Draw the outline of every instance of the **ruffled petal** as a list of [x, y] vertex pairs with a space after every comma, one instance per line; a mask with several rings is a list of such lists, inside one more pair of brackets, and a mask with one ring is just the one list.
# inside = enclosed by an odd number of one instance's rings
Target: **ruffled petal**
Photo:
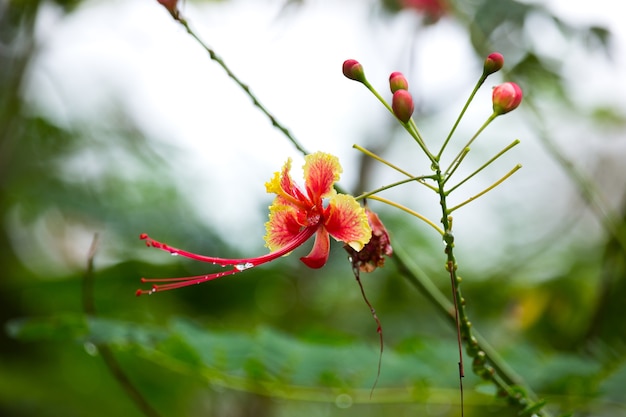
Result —
[[270, 207], [269, 221], [265, 224], [266, 230], [266, 234], [264, 238], [267, 246], [271, 252], [279, 249], [291, 242], [300, 232], [302, 228], [298, 221], [298, 211], [289, 205], [283, 205], [277, 203], [278, 197]]
[[372, 233], [365, 210], [360, 205], [352, 196], [342, 194], [338, 194], [329, 201], [324, 225], [329, 234], [339, 241], [344, 242], [358, 252], [370, 241]]
[[342, 168], [337, 157], [333, 155], [321, 152], [316, 153], [305, 156], [304, 175], [306, 188], [310, 198], [315, 205], [323, 198], [330, 197], [336, 193], [333, 187], [334, 183], [338, 181], [342, 172]]
[[329, 234], [323, 227], [319, 227], [316, 233], [314, 245], [310, 253], [307, 256], [299, 258], [303, 263], [309, 267], [315, 269], [323, 267], [326, 263], [329, 257], [330, 243]]
[[311, 205], [304, 193], [293, 180], [290, 174], [292, 160], [289, 157], [280, 172], [275, 172], [271, 180], [265, 183], [266, 192], [275, 194], [283, 199], [282, 204], [288, 204], [300, 208], [307, 207]]
[[283, 166], [282, 170], [278, 172], [275, 172], [271, 180], [265, 183], [267, 193], [273, 193], [279, 195], [284, 192], [288, 192], [295, 186], [291, 178], [290, 173], [292, 160], [289, 157]]

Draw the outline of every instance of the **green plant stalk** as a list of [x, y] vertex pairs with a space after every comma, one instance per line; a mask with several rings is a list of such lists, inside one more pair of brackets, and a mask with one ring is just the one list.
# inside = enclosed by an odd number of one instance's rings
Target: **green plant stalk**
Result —
[[404, 206], [387, 199], [374, 195], [368, 197], [373, 200], [379, 201], [399, 209], [408, 213], [423, 221], [436, 230], [440, 234], [443, 236], [445, 234], [443, 230], [428, 218]]
[[294, 146], [299, 151], [305, 155], [309, 153], [304, 147], [292, 134], [284, 125], [280, 123], [276, 117], [271, 113], [268, 110], [251, 91], [248, 85], [242, 82], [218, 54], [203, 41], [191, 28], [186, 20], [179, 13], [173, 18], [177, 21], [186, 29], [187, 33], [195, 39], [199, 44], [209, 55], [210, 59], [217, 63], [226, 73], [244, 92], [252, 101], [253, 105], [257, 107], [269, 120], [273, 126], [279, 130]]
[[483, 73], [468, 98], [454, 124], [436, 156], [436, 160], [439, 161], [445, 149], [454, 133], [475, 95], [486, 79], [488, 77]]
[[[499, 152], [467, 177], [445, 192], [447, 196], [448, 195], [457, 188], [473, 177], [509, 150], [521, 142], [517, 138], [516, 140]], [[445, 184], [452, 174], [451, 172], [450, 175], [444, 181]], [[464, 158], [465, 153], [460, 160]]]
[[[445, 232], [443, 239], [446, 245], [444, 252], [446, 256], [446, 269], [450, 275], [455, 311], [455, 322], [457, 327], [459, 340], [459, 367], [461, 388], [464, 374], [461, 346], [461, 339], [466, 345], [466, 352], [472, 360], [472, 369], [474, 373], [484, 379], [492, 382], [498, 389], [500, 394], [505, 396], [522, 411], [530, 407], [540, 408], [538, 402], [532, 399], [521, 390], [517, 390], [498, 374], [496, 370], [492, 365], [487, 363], [487, 355], [472, 332], [472, 326], [465, 309], [465, 301], [461, 289], [461, 278], [457, 272], [458, 268], [454, 253], [454, 236], [452, 232], [452, 218], [449, 214], [461, 205], [451, 209], [447, 208], [447, 196], [444, 190], [444, 179], [438, 166], [436, 172], [439, 187], [440, 203], [442, 215], [441, 223]], [[502, 182], [522, 166], [518, 166], [499, 181], [475, 197], [482, 195]], [[536, 409], [535, 415], [547, 417], [550, 415]]]
[[456, 170], [456, 169], [460, 163], [462, 155], [468, 152], [471, 145], [475, 140], [482, 132], [498, 115], [498, 114], [494, 112], [489, 117], [477, 131], [470, 139], [467, 143], [453, 160], [450, 165], [446, 170], [443, 175], [445, 178], [450, 176], [449, 172]]
[[445, 184], [449, 178], [451, 178], [454, 173], [468, 154], [470, 152], [470, 148], [464, 148], [459, 155], [457, 163], [455, 165], [447, 175], [443, 183]]
[[431, 163], [435, 163], [436, 159], [434, 155], [430, 152], [425, 143], [412, 117], [409, 122], [405, 123], [399, 120], [395, 115], [392, 108], [386, 101], [377, 91], [367, 80], [363, 80], [362, 82], [365, 86], [385, 107], [391, 114], [405, 129], [415, 140], [420, 147], [427, 156], [431, 161]]
[[429, 177], [421, 176], [419, 177], [413, 177], [395, 182], [378, 188], [368, 192], [363, 193], [354, 198], [357, 200], [363, 200], [373, 195], [400, 185], [415, 181], [419, 182], [423, 184], [422, 180]]
[[506, 174], [501, 178], [493, 184], [484, 190], [477, 194], [469, 198], [463, 202], [447, 210], [448, 215], [459, 208], [471, 202], [492, 190], [503, 182], [516, 172], [517, 170], [521, 169], [522, 165], [518, 164]]

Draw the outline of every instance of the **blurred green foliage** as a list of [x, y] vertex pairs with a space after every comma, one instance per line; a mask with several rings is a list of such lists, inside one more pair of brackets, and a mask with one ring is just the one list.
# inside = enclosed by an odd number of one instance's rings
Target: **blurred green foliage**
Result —
[[[324, 270], [311, 272], [291, 257], [259, 270], [250, 270], [231, 281], [216, 281], [201, 291], [175, 291], [158, 299], [132, 297], [140, 276], [182, 276], [201, 273], [203, 267], [189, 263], [153, 264], [140, 257], [138, 235], [147, 225], [164, 240], [184, 242], [207, 253], [238, 254], [193, 212], [179, 191], [167, 179], [168, 166], [148, 137], [131, 121], [118, 114], [105, 115], [114, 127], [62, 126], [33, 113], [21, 96], [28, 68], [38, 49], [34, 28], [41, 1], [7, 1], [0, 6], [0, 187], [0, 317], [5, 329], [0, 336], [0, 414], [10, 416], [136, 416], [143, 415], [102, 358], [109, 349], [123, 373], [160, 416], [284, 416], [459, 415], [455, 331], [433, 305], [403, 277], [402, 270], [392, 263], [362, 280], [382, 320], [386, 344], [380, 381], [371, 399], [368, 394], [376, 376], [378, 353], [376, 326], [359, 293], [344, 255], [338, 247]], [[624, 235], [625, 216], [620, 216], [595, 254], [561, 259], [561, 274], [538, 281], [511, 280], [511, 266], [494, 265], [478, 282], [463, 282], [471, 318], [504, 358], [557, 413], [576, 410], [576, 415], [613, 416], [626, 415], [623, 387], [626, 382], [626, 323], [623, 319], [626, 282]], [[545, 18], [566, 35], [591, 48], [609, 48], [609, 33], [602, 27], [572, 27], [536, 3], [486, 0], [454, 3], [452, 18], [464, 24], [478, 57], [492, 50], [508, 50], [515, 57], [512, 72], [536, 102], [547, 96], [578, 111], [568, 99], [558, 61], [537, 53], [527, 22], [529, 16]], [[447, 280], [441, 278], [439, 246], [427, 242], [400, 216], [385, 213], [387, 226], [398, 237], [411, 237], [415, 258], [445, 294], [449, 293]], [[494, 389], [466, 371], [466, 416], [517, 415], [494, 395]], [[68, 161], [90, 153], [97, 155], [99, 176], [70, 176], [64, 166]], [[590, 119], [623, 129], [625, 117], [607, 107], [586, 110]], [[107, 259], [91, 273], [88, 269], [89, 245], [96, 232], [101, 236], [94, 263]], [[69, 14], [79, 2], [57, 2]], [[54, 258], [60, 253], [70, 259], [60, 268]], [[96, 311], [85, 313], [85, 303], [91, 300]], [[385, 2], [394, 13], [399, 11], [395, 2]], [[529, 263], [535, 248], [528, 248]]]

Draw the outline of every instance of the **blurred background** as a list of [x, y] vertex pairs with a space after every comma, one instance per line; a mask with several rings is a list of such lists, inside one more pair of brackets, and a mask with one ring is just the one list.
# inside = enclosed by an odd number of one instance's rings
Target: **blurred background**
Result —
[[[300, 168], [303, 156], [161, 5], [152, 0], [76, 1], [1, 0], [0, 5], [0, 332], [0, 416], [373, 416], [459, 416], [458, 359], [455, 329], [392, 258], [383, 268], [360, 278], [382, 322], [385, 342], [380, 381], [370, 399], [369, 393], [377, 373], [379, 349], [377, 327], [361, 295], [341, 244], [334, 244], [328, 266], [310, 271], [297, 260], [310, 249], [224, 280], [136, 299], [141, 277], [178, 277], [213, 272], [213, 267], [148, 248], [137, 237], [143, 232], [177, 247], [219, 257], [250, 257], [267, 253], [262, 240], [270, 197], [263, 186], [290, 156]], [[524, 167], [498, 188], [454, 213], [457, 258], [471, 322], [556, 415], [571, 412], [576, 416], [626, 416], [626, 309], [626, 214], [625, 210], [626, 156], [626, 37], [620, 6], [611, 1], [415, 0], [273, 0], [185, 1], [178, 6], [190, 25], [306, 149], [339, 155], [344, 171], [340, 185], [355, 194], [403, 179], [398, 173], [361, 155], [351, 144], [363, 145], [415, 175], [429, 173], [429, 162], [379, 102], [361, 85], [343, 77], [340, 64], [349, 57], [360, 60], [371, 83], [389, 100], [387, 78], [392, 71], [404, 72], [416, 104], [415, 119], [430, 149], [439, 149], [481, 72], [484, 57], [495, 50], [505, 55], [505, 69], [486, 80], [443, 156], [450, 161], [491, 113], [491, 86], [513, 80], [525, 91], [521, 108], [496, 120], [479, 138], [457, 174], [460, 180], [516, 138], [522, 143], [451, 195], [455, 205], [492, 184], [519, 162]], [[389, 231], [394, 249], [447, 296], [450, 292], [440, 237], [428, 226], [401, 212], [371, 201]], [[494, 396], [495, 388], [472, 374], [468, 364], [465, 380], [466, 416], [515, 416], [518, 411]], [[407, 185], [381, 194], [438, 221], [438, 200], [426, 187]]]

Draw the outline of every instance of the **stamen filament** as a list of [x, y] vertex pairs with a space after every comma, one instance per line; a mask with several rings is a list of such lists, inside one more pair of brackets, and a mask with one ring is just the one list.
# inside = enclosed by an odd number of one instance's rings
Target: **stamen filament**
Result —
[[146, 234], [141, 234], [140, 239], [145, 240], [147, 246], [151, 246], [165, 251], [191, 259], [223, 266], [234, 265], [245, 265], [251, 263], [254, 267], [266, 263], [284, 255], [292, 251], [297, 247], [301, 245], [315, 233], [317, 227], [310, 227], [302, 230], [293, 240], [283, 247], [274, 252], [254, 258], [226, 259], [228, 258], [211, 257], [197, 254], [173, 247], [161, 242], [155, 240], [151, 238]]
[[204, 256], [196, 254], [176, 248], [152, 239], [146, 234], [141, 234], [140, 239], [145, 240], [147, 246], [153, 247], [178, 255], [191, 259], [223, 266], [233, 266], [232, 269], [211, 274], [179, 278], [142, 278], [142, 282], [146, 283], [161, 282], [166, 283], [159, 285], [153, 285], [150, 290], [137, 290], [136, 295], [149, 294], [159, 291], [174, 289], [205, 282], [225, 276], [234, 274], [269, 262], [289, 253], [304, 243], [316, 233], [318, 225], [310, 227], [304, 228], [294, 239], [280, 249], [258, 257], [252, 258], [230, 259]]

